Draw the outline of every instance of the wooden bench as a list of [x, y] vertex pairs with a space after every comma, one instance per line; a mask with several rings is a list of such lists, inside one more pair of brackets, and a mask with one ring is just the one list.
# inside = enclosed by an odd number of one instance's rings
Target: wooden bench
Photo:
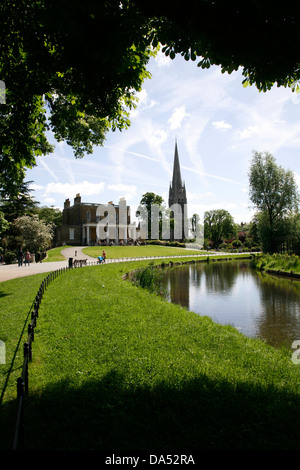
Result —
[[75, 266], [80, 265], [81, 268], [82, 266], [87, 264], [87, 259], [83, 259], [77, 260], [75, 258], [74, 263], [74, 267], [77, 267]]

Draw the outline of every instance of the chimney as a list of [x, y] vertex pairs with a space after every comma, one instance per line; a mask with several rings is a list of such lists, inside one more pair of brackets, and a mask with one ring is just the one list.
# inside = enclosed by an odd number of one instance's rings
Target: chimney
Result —
[[81, 202], [81, 198], [80, 193], [77, 193], [75, 198], [74, 199], [74, 204], [80, 204]]
[[70, 206], [70, 200], [68, 199], [66, 199], [64, 203], [64, 209], [71, 207]]

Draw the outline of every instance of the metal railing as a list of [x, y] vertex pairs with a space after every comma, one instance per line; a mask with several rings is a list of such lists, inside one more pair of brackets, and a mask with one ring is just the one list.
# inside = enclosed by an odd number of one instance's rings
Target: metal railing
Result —
[[28, 336], [26, 341], [23, 346], [23, 354], [24, 356], [21, 376], [17, 380], [17, 414], [14, 438], [13, 443], [13, 450], [22, 450], [24, 445], [24, 405], [25, 395], [28, 395], [29, 381], [28, 365], [32, 360], [32, 344], [34, 340], [34, 330], [36, 326], [39, 313], [39, 308], [45, 291], [50, 283], [60, 275], [68, 270], [68, 268], [62, 268], [48, 274], [41, 284], [35, 299], [31, 315], [31, 320], [28, 326]]

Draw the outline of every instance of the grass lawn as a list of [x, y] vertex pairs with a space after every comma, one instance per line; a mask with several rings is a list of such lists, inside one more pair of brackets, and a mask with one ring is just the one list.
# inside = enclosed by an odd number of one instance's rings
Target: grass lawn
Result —
[[133, 258], [143, 257], [164, 256], [172, 256], [191, 255], [195, 254], [199, 255], [208, 253], [207, 252], [198, 250], [189, 250], [184, 248], [170, 247], [166, 247], [155, 245], [147, 245], [145, 246], [109, 246], [105, 247], [101, 246], [99, 247], [97, 246], [84, 248], [83, 251], [86, 255], [97, 258], [98, 256], [102, 254], [103, 248], [106, 252], [106, 256], [110, 259]]
[[62, 246], [51, 249], [47, 251], [47, 258], [44, 259], [43, 262], [50, 262], [59, 261], [63, 261], [66, 259], [61, 253], [62, 250], [70, 247], [66, 245], [64, 246]]
[[[75, 269], [61, 275], [49, 286], [42, 301], [33, 347], [33, 361], [29, 367], [29, 395], [26, 401], [25, 416], [26, 424], [25, 445], [27, 450], [101, 450], [110, 451], [158, 449], [167, 452], [236, 449], [300, 449], [298, 431], [300, 415], [300, 382], [299, 367], [291, 362], [291, 351], [277, 350], [258, 340], [249, 339], [230, 326], [220, 326], [207, 317], [201, 317], [123, 280], [121, 275], [135, 268], [145, 265], [145, 261], [94, 266]], [[13, 417], [14, 402], [8, 390], [2, 407], [7, 423]], [[30, 298], [16, 327], [7, 332], [6, 341], [14, 333], [17, 342]], [[8, 306], [12, 280], [1, 284], [3, 299]], [[2, 427], [0, 449], [10, 444], [7, 431]], [[20, 304], [25, 286], [15, 292]], [[31, 280], [32, 293], [38, 280]], [[30, 283], [30, 278], [21, 281]]]
[[[0, 283], [0, 300], [1, 304], [0, 315], [0, 340], [5, 343], [6, 363], [0, 364], [0, 450], [2, 450], [3, 445], [12, 446], [12, 434], [14, 430], [16, 413], [15, 404], [17, 379], [21, 374], [23, 359], [23, 345], [27, 338], [27, 328], [29, 321], [28, 316], [32, 310], [33, 303], [40, 285], [46, 274], [37, 274]], [[5, 407], [1, 406], [4, 402], [10, 405]], [[10, 450], [12, 447], [4, 448], [4, 450]]]

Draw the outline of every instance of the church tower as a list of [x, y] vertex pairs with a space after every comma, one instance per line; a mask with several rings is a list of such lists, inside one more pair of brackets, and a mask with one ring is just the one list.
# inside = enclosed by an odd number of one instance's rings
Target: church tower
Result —
[[169, 195], [169, 209], [171, 209], [171, 215], [174, 219], [174, 228], [171, 228], [171, 241], [175, 240], [178, 241], [184, 241], [184, 238], [188, 238], [187, 213], [187, 201], [185, 184], [182, 180], [181, 175], [178, 152], [177, 141], [175, 143], [175, 148], [173, 168], [173, 176], [171, 184], [170, 182]]

